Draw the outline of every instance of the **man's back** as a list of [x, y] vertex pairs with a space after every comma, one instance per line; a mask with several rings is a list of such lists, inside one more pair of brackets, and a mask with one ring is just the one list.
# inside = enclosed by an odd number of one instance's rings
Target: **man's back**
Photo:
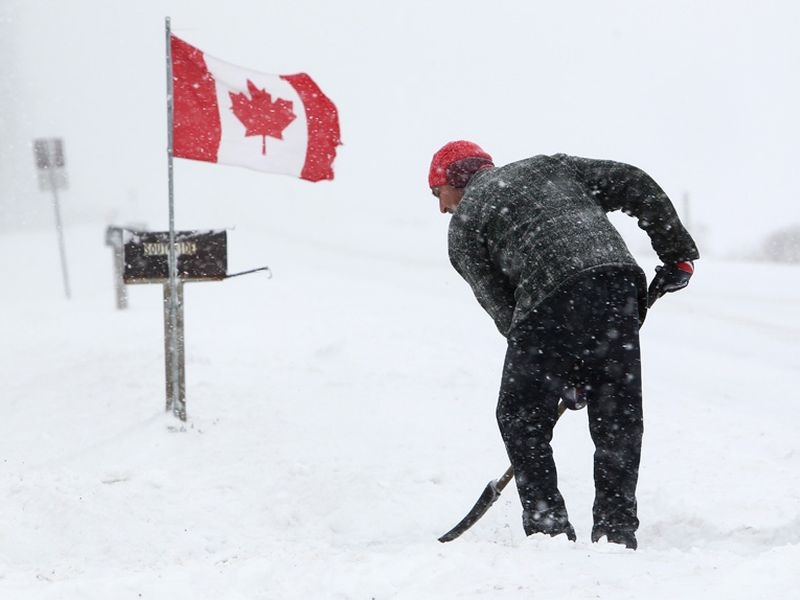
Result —
[[[551, 156], [539, 155], [501, 167], [478, 172], [473, 176], [451, 221], [449, 237], [450, 258], [454, 266], [470, 284], [481, 302], [502, 329], [523, 318], [542, 301], [562, 286], [582, 274], [612, 267], [630, 268], [641, 274], [641, 289], [644, 298], [646, 281], [621, 236], [606, 216], [606, 210], [599, 200], [594, 181], [586, 174], [587, 159], [558, 154]], [[497, 278], [486, 278], [491, 270], [500, 272], [507, 281], [504, 293], [496, 294]], [[498, 305], [494, 313], [483, 302], [487, 301]]]

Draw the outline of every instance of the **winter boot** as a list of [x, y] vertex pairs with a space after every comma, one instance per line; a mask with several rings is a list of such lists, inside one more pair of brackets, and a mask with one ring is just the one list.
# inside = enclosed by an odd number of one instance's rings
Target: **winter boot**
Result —
[[526, 511], [523, 514], [523, 524], [526, 535], [530, 536], [536, 533], [543, 533], [554, 537], [558, 535], [565, 534], [570, 541], [577, 542], [577, 537], [574, 528], [565, 516], [557, 518], [541, 518], [540, 513], [535, 513], [535, 518]]
[[608, 542], [623, 545], [629, 549], [637, 550], [638, 545], [637, 540], [634, 532], [626, 530], [618, 530], [602, 526], [595, 525], [592, 530], [591, 539], [593, 543], [598, 542], [601, 538], [605, 536]]
[[[565, 527], [561, 533], [565, 533], [569, 541], [576, 542], [577, 538], [574, 528], [570, 523], [567, 523]], [[552, 533], [551, 536], [560, 535], [557, 533]]]

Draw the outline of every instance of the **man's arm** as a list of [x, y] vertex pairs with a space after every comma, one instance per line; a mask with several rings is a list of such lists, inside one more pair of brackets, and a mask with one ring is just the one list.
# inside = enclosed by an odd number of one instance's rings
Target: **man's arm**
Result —
[[631, 165], [612, 161], [586, 159], [574, 157], [575, 165], [581, 179], [589, 192], [606, 212], [621, 210], [637, 219], [639, 227], [645, 231], [650, 238], [652, 246], [662, 262], [669, 264], [698, 259], [699, 253], [694, 241], [681, 222], [670, 199], [657, 183], [644, 171]]

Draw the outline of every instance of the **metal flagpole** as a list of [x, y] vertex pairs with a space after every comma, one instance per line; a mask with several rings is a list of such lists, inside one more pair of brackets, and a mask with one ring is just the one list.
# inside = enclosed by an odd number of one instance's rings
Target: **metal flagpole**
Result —
[[167, 398], [166, 409], [172, 409], [174, 415], [182, 420], [186, 419], [185, 399], [181, 393], [179, 361], [179, 342], [178, 319], [179, 306], [177, 272], [177, 257], [175, 236], [173, 161], [173, 84], [170, 17], [165, 17], [166, 43], [168, 146], [168, 191], [169, 203], [168, 296], [165, 300], [165, 321], [168, 331], [165, 345], [166, 355]]

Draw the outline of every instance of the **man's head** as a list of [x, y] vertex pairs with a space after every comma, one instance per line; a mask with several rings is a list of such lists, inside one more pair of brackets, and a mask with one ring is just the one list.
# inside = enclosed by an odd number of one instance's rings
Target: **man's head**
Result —
[[432, 159], [429, 172], [429, 185], [434, 196], [439, 199], [440, 211], [444, 213], [452, 213], [463, 197], [464, 189], [469, 182], [474, 173], [482, 169], [494, 166], [490, 155], [475, 143], [462, 140], [447, 143], [435, 153]]

